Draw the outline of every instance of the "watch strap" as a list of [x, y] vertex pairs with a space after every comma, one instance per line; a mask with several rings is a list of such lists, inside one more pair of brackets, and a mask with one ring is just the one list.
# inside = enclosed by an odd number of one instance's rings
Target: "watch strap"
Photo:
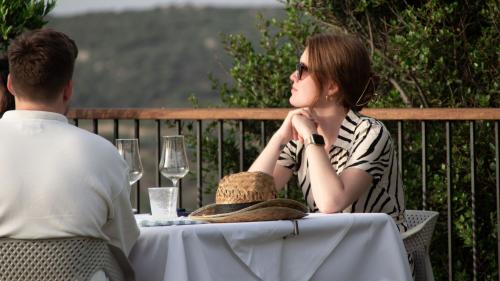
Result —
[[311, 134], [309, 137], [304, 140], [304, 146], [307, 148], [308, 145], [312, 144], [320, 146], [322, 146], [325, 144], [323, 136], [322, 136], [318, 134]]

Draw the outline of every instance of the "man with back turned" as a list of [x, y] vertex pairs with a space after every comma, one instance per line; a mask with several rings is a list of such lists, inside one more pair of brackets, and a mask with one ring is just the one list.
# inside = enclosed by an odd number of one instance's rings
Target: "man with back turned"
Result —
[[[125, 255], [129, 253], [139, 234], [130, 204], [128, 190], [127, 166], [111, 143], [101, 137], [71, 125], [66, 117], [73, 91], [73, 70], [78, 51], [76, 44], [66, 34], [50, 29], [39, 29], [22, 34], [11, 43], [8, 50], [9, 67], [10, 72], [7, 79], [7, 88], [15, 99], [15, 110], [7, 111], [0, 120], [0, 236], [21, 239], [32, 239], [82, 236], [100, 238], [121, 249]], [[101, 271], [91, 280], [106, 280]]]

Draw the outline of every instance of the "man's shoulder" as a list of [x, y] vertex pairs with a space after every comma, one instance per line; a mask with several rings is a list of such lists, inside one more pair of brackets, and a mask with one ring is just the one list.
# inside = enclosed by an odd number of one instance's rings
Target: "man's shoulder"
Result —
[[108, 154], [118, 155], [117, 151], [114, 145], [110, 141], [99, 135], [93, 133], [81, 128], [71, 125], [67, 125], [72, 128], [68, 129], [66, 139], [71, 143], [79, 144], [78, 145], [80, 149], [92, 150], [96, 153], [103, 153]]
[[78, 138], [87, 142], [93, 143], [106, 146], [113, 146], [110, 141], [99, 135], [86, 130], [82, 128], [80, 128], [70, 124], [68, 124], [68, 136], [72, 136], [76, 138]]
[[74, 146], [74, 152], [67, 152], [70, 153], [74, 153], [83, 161], [92, 166], [92, 169], [96, 169], [100, 171], [115, 172], [122, 173], [127, 167], [127, 166], [114, 145], [108, 140], [103, 137], [78, 127], [74, 127], [68, 134], [64, 145], [68, 148]]

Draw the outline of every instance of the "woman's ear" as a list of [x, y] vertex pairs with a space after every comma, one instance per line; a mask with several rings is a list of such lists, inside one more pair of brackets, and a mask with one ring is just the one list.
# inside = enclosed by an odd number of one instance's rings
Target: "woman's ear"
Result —
[[337, 93], [339, 92], [339, 88], [337, 84], [333, 82], [329, 82], [326, 88], [326, 97], [327, 101], [331, 101], [335, 98]]
[[328, 89], [328, 93], [326, 94], [334, 96], [335, 95], [339, 92], [339, 88], [337, 83], [334, 82], [330, 82], [327, 89]]

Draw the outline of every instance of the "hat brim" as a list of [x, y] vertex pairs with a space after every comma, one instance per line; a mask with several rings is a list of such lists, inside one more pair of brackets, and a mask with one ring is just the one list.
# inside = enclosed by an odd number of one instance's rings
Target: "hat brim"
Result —
[[260, 202], [245, 208], [231, 212], [219, 214], [215, 212], [217, 204], [211, 204], [194, 211], [189, 217], [190, 219], [195, 220], [218, 223], [245, 222], [261, 221], [282, 220], [299, 219], [307, 215], [307, 209], [300, 203], [296, 201], [288, 199], [283, 199], [279, 198]]

